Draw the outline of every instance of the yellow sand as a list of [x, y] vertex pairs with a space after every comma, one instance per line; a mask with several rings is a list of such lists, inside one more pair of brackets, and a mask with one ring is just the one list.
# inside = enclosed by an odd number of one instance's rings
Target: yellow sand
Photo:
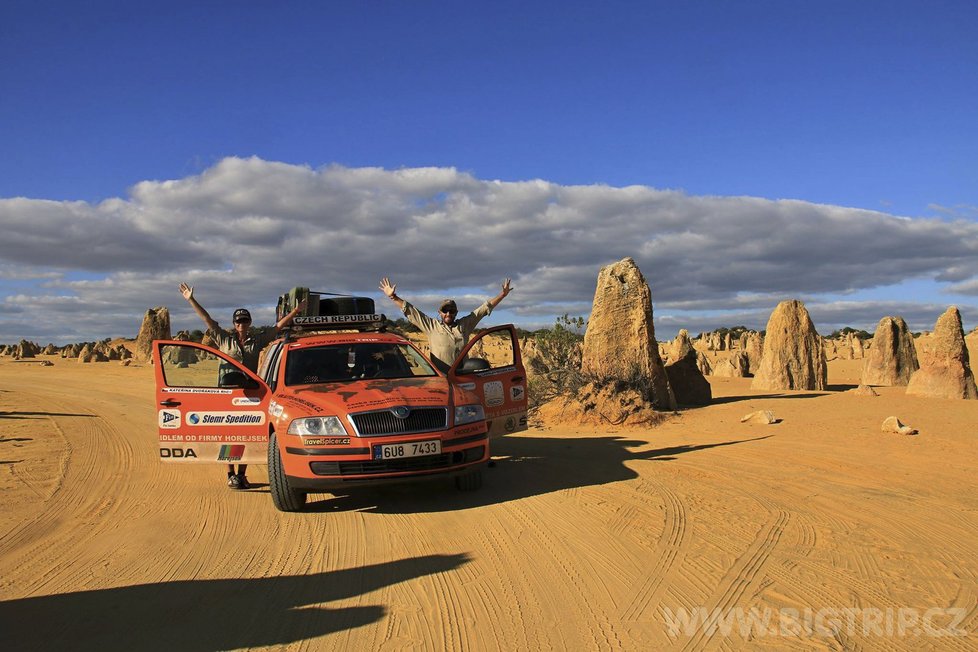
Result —
[[[684, 412], [652, 430], [538, 428], [499, 441], [482, 491], [459, 494], [450, 482], [356, 490], [342, 495], [313, 495], [309, 513], [283, 514], [272, 508], [264, 466], [250, 467], [254, 490], [235, 493], [226, 487], [223, 467], [165, 465], [158, 461], [152, 367], [78, 362], [43, 356], [56, 366], [0, 358], [0, 620], [7, 649], [174, 649], [480, 650], [829, 649], [978, 649], [978, 402], [905, 397], [903, 388], [879, 388], [879, 398], [844, 393], [858, 382], [861, 361], [830, 361], [830, 392], [756, 392], [748, 379], [711, 379], [716, 402], [708, 407]], [[669, 615], [701, 607], [727, 615], [739, 609], [776, 610], [766, 635], [698, 629], [669, 636]], [[892, 414], [921, 432], [915, 437], [882, 434], [879, 425]], [[811, 615], [830, 609], [857, 614], [816, 630]], [[963, 616], [956, 626], [970, 636], [937, 638], [926, 634], [950, 624], [951, 613]], [[780, 424], [742, 424], [742, 415], [772, 409]], [[905, 618], [903, 637], [894, 623], [866, 624], [865, 614]], [[933, 607], [930, 632], [917, 632], [909, 620]], [[785, 620], [793, 612], [804, 621], [798, 628]]]

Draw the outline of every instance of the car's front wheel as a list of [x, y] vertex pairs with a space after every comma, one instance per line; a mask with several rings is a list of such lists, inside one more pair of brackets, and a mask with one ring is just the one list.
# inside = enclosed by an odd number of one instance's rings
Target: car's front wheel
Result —
[[268, 459], [269, 488], [273, 503], [278, 510], [286, 512], [296, 512], [301, 510], [305, 504], [307, 496], [306, 492], [301, 491], [291, 488], [283, 467], [275, 433], [272, 433], [269, 438]]

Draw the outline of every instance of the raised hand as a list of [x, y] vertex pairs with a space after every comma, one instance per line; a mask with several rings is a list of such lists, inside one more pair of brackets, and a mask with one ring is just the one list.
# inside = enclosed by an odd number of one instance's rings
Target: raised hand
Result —
[[391, 283], [388, 277], [385, 277], [381, 280], [379, 288], [389, 298], [393, 298], [396, 294], [396, 285]]

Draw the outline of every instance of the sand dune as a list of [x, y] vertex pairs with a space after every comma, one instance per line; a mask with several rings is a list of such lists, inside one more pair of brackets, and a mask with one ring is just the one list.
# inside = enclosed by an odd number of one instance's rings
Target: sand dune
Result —
[[[538, 428], [498, 442], [482, 491], [458, 494], [449, 482], [313, 496], [310, 513], [282, 515], [272, 507], [263, 466], [248, 473], [259, 488], [244, 493], [227, 490], [220, 466], [170, 466], [158, 462], [151, 367], [90, 364], [46, 356], [55, 366], [0, 358], [0, 620], [7, 649], [214, 649], [261, 648], [362, 650], [713, 649], [978, 649], [978, 491], [978, 402], [906, 397], [904, 388], [878, 388], [879, 398], [843, 392], [858, 383], [861, 360], [830, 362], [828, 392], [770, 392], [750, 390], [750, 378], [712, 378], [714, 404], [682, 413], [653, 429]], [[669, 630], [677, 615], [700, 608], [728, 615], [739, 609], [774, 610], [766, 631]], [[879, 424], [893, 414], [921, 432], [916, 436], [883, 435]], [[781, 421], [774, 425], [741, 424], [740, 417], [767, 408]], [[855, 615], [832, 622], [804, 622], [806, 611]], [[968, 636], [935, 637], [951, 624]], [[794, 612], [804, 621], [797, 628], [785, 620]], [[909, 622], [932, 608], [929, 622]], [[900, 616], [904, 632], [884, 620]]]

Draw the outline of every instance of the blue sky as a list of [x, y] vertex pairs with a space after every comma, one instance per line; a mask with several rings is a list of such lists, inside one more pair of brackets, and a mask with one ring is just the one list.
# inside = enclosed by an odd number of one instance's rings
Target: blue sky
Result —
[[[968, 328], [978, 324], [978, 63], [978, 5], [971, 2], [712, 2], [513, 3], [337, 2], [2, 3], [0, 19], [0, 224], [9, 237], [0, 248], [0, 343], [22, 338], [63, 342], [134, 334], [147, 307], [169, 305], [177, 328], [198, 327], [174, 286], [188, 279], [218, 316], [242, 303], [268, 312], [277, 294], [294, 285], [378, 295], [375, 280], [389, 273], [419, 305], [450, 293], [475, 301], [493, 294], [506, 275], [518, 286], [495, 317], [541, 327], [566, 310], [586, 315], [599, 267], [633, 255], [652, 285], [659, 337], [741, 323], [761, 329], [778, 299], [803, 298], [823, 334], [845, 324], [871, 329], [884, 314], [901, 314], [917, 329], [929, 328], [946, 305], [959, 304]], [[287, 247], [307, 237], [323, 246], [299, 259]], [[272, 199], [290, 193], [303, 198], [303, 210]], [[39, 325], [41, 311], [70, 318]], [[387, 250], [390, 238], [412, 250]]]

